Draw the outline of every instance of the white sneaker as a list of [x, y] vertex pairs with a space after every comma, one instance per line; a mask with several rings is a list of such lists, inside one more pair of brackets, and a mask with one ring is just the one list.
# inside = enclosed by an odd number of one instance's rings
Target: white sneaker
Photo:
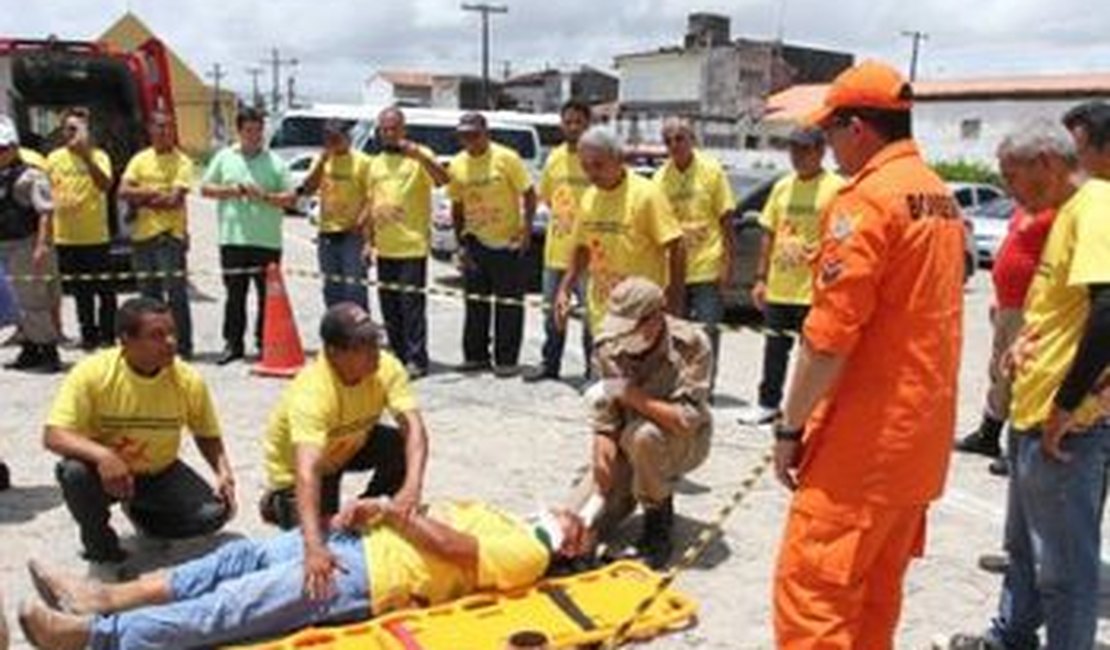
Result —
[[771, 423], [781, 412], [777, 409], [770, 409], [757, 404], [741, 408], [738, 420], [742, 425], [753, 426], [759, 426]]

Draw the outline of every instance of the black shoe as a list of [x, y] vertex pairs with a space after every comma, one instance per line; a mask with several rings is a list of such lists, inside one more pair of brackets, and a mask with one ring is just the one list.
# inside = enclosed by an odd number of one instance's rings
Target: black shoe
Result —
[[1009, 556], [1004, 554], [984, 554], [979, 557], [977, 563], [979, 568], [985, 572], [1000, 575], [1004, 574], [1008, 568], [1010, 563]]
[[11, 488], [10, 473], [8, 466], [4, 463], [0, 461], [0, 491], [5, 491]]
[[99, 337], [94, 333], [90, 333], [82, 336], [79, 343], [79, 346], [82, 351], [89, 352], [93, 351], [99, 347]]
[[517, 365], [495, 365], [493, 368], [493, 372], [494, 376], [500, 379], [506, 379], [514, 377], [520, 374], [520, 367]]
[[226, 365], [234, 361], [243, 359], [246, 355], [242, 347], [226, 347], [216, 361], [217, 365], [222, 366]]
[[636, 546], [639, 556], [653, 570], [660, 571], [668, 565], [673, 549], [672, 531], [674, 515], [673, 506], [673, 499], [669, 498], [661, 504], [644, 508], [642, 532]]
[[538, 366], [531, 367], [524, 371], [522, 375], [522, 380], [526, 383], [534, 383], [547, 380], [557, 380], [560, 374], [546, 365], [542, 364]]
[[946, 647], [934, 645], [934, 648], [939, 648], [942, 650], [1004, 650], [1004, 647], [992, 641], [981, 635], [957, 634], [950, 638]]
[[1000, 438], [1005, 422], [988, 416], [984, 416], [978, 428], [956, 442], [955, 449], [962, 452], [979, 454], [993, 458], [997, 458], [1001, 456]]
[[467, 360], [456, 367], [456, 371], [464, 373], [478, 373], [487, 371], [492, 368], [490, 361]]
[[1004, 457], [999, 457], [992, 460], [988, 467], [989, 473], [995, 476], [1002, 477], [1007, 477], [1010, 473], [1010, 468], [1008, 460]]
[[112, 548], [95, 551], [85, 550], [81, 552], [81, 558], [90, 563], [106, 565], [117, 565], [125, 563], [129, 558], [129, 554], [119, 546]]
[[428, 376], [428, 367], [411, 362], [405, 365], [405, 368], [410, 380], [416, 380]]
[[22, 343], [19, 355], [12, 361], [4, 364], [4, 369], [17, 370], [26, 370], [35, 367], [40, 361], [40, 349], [37, 345], [26, 343]]

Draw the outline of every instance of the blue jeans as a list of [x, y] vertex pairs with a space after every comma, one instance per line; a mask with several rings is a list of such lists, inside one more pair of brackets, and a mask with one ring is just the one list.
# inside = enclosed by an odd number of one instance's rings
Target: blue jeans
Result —
[[354, 302], [369, 312], [368, 290], [365, 282], [367, 275], [367, 267], [363, 255], [364, 241], [361, 234], [352, 232], [340, 232], [338, 233], [320, 233], [317, 246], [319, 271], [326, 276], [339, 276], [335, 278], [325, 276], [323, 292], [325, 307], [330, 307], [341, 302]]
[[157, 273], [158, 277], [138, 279], [138, 288], [142, 295], [167, 303], [171, 308], [177, 332], [178, 352], [185, 355], [191, 355], [193, 351], [191, 316], [188, 299], [187, 280], [185, 276], [187, 251], [185, 242], [167, 233], [163, 233], [149, 239], [133, 243], [133, 262], [134, 270], [139, 273]]
[[241, 540], [232, 542], [201, 558], [179, 566], [170, 573], [171, 603], [94, 617], [90, 646], [95, 650], [127, 650], [221, 646], [226, 643], [271, 637], [319, 623], [348, 623], [369, 618], [371, 611], [368, 576], [361, 536], [333, 533], [326, 543], [344, 570], [335, 572], [335, 595], [325, 601], [311, 601], [303, 592], [303, 542], [299, 531], [291, 531], [263, 541]]
[[711, 392], [716, 380], [719, 358], [720, 336], [720, 330], [719, 325], [723, 318], [724, 309], [719, 287], [716, 282], [690, 283], [686, 287], [686, 306], [688, 319], [705, 325], [705, 330], [710, 340], [712, 352]]
[[[547, 308], [545, 314], [545, 339], [542, 349], [543, 367], [552, 374], [559, 375], [565, 343], [565, 333], [556, 327], [554, 305], [557, 291], [565, 275], [565, 270], [544, 267], [542, 287], [544, 301]], [[588, 325], [588, 319], [583, 318], [583, 329], [582, 342], [586, 375], [590, 377], [590, 367], [592, 348], [592, 338]], [[584, 281], [580, 277], [575, 290], [580, 303], [585, 305]]]
[[998, 615], [993, 621], [988, 637], [1007, 648], [1020, 650], [1038, 648], [1037, 629], [1045, 624], [1048, 650], [1085, 650], [1094, 648], [1098, 615], [1102, 506], [1110, 453], [1110, 426], [1104, 425], [1065, 437], [1060, 447], [1072, 457], [1066, 464], [1047, 458], [1041, 450], [1039, 431], [1017, 432], [1008, 451], [1011, 469], [1005, 529], [1005, 547], [1011, 560], [1003, 583]]

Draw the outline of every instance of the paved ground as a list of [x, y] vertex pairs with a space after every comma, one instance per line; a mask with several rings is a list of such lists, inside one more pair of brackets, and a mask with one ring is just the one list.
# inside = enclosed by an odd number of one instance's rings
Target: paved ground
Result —
[[[563, 499], [572, 478], [583, 470], [589, 442], [576, 385], [560, 383], [525, 385], [517, 379], [465, 378], [449, 370], [460, 361], [461, 303], [438, 297], [430, 303], [432, 351], [437, 370], [417, 385], [433, 440], [427, 491], [429, 497], [474, 495], [526, 513], [538, 503]], [[947, 495], [931, 512], [928, 556], [913, 567], [906, 586], [906, 602], [897, 647], [926, 649], [937, 634], [981, 628], [994, 610], [999, 580], [975, 568], [978, 555], [999, 548], [1005, 483], [987, 475], [985, 459], [959, 457], [954, 460]], [[4, 550], [0, 557], [0, 583], [10, 621], [17, 601], [31, 594], [23, 567], [27, 557], [36, 556], [82, 572], [75, 532], [53, 481], [53, 459], [40, 448], [41, 423], [60, 378], [0, 372], [0, 454], [12, 467], [16, 489], [0, 495], [0, 526]], [[648, 644], [653, 648], [751, 649], [773, 647], [768, 600], [771, 572], [786, 502], [786, 493], [768, 477], [750, 494], [701, 563], [679, 579], [677, 587], [701, 601], [700, 619], [694, 628]], [[265, 535], [271, 532], [260, 523], [254, 507], [262, 487], [259, 441], [268, 413], [284, 383], [249, 376], [242, 365], [219, 368], [210, 362], [220, 349], [222, 289], [213, 272], [217, 269], [212, 205], [198, 200], [193, 206], [191, 267], [205, 274], [196, 279], [198, 293], [193, 304], [201, 371], [211, 384], [239, 479], [242, 509], [227, 534]], [[684, 484], [678, 502], [684, 538], [690, 539], [739, 485], [769, 443], [769, 433], [736, 425], [735, 412], [754, 391], [759, 375], [761, 339], [745, 331], [725, 336], [716, 412], [718, 427], [711, 459]], [[989, 293], [986, 274], [979, 273], [968, 288], [965, 357], [961, 380], [960, 431], [976, 425], [984, 389], [989, 332], [986, 322]], [[117, 515], [119, 530], [129, 532], [124, 544], [138, 551], [132, 568], [147, 569], [203, 551], [203, 543], [161, 545], [130, 537], [127, 521]], [[307, 348], [319, 345], [314, 330], [322, 309], [318, 283], [293, 277], [287, 282]], [[315, 257], [307, 224], [289, 219], [286, 240], [286, 265], [313, 269]], [[542, 337], [538, 313], [529, 313], [524, 360], [537, 360]], [[572, 379], [580, 373], [583, 361], [576, 345], [569, 345], [566, 371]], [[75, 333], [71, 304], [65, 306], [68, 333]], [[452, 269], [438, 264], [433, 274], [450, 280]], [[17, 631], [13, 633], [15, 647], [25, 647]], [[81, 353], [68, 350], [66, 360], [75, 361]], [[1110, 627], [1104, 626], [1102, 637], [1110, 642]], [[187, 458], [199, 458], [190, 446]]]

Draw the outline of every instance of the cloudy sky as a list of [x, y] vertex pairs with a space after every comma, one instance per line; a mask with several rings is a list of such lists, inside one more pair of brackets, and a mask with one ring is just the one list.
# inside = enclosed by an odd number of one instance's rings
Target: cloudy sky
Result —
[[[680, 43], [687, 14], [692, 11], [715, 11], [731, 17], [733, 36], [774, 37], [780, 28], [789, 42], [846, 50], [861, 56], [881, 57], [904, 67], [909, 63], [910, 41], [899, 33], [910, 29], [926, 31], [918, 76], [936, 78], [1067, 71], [1110, 70], [1110, 10], [1104, 2], [1091, 0], [839, 0], [833, 2], [813, 0], [497, 0], [509, 7], [508, 15], [493, 17], [493, 68], [499, 73], [507, 60], [514, 73], [551, 65], [611, 65], [613, 55]], [[240, 91], [250, 90], [248, 67], [258, 64], [274, 46], [299, 60], [298, 88], [316, 100], [357, 101], [361, 81], [378, 69], [420, 69], [438, 72], [478, 72], [480, 68], [479, 17], [460, 10], [460, 0], [195, 0], [173, 3], [162, 0], [0, 0], [6, 32], [26, 37], [92, 38], [130, 7], [199, 72], [218, 62], [230, 73], [228, 84]]]

